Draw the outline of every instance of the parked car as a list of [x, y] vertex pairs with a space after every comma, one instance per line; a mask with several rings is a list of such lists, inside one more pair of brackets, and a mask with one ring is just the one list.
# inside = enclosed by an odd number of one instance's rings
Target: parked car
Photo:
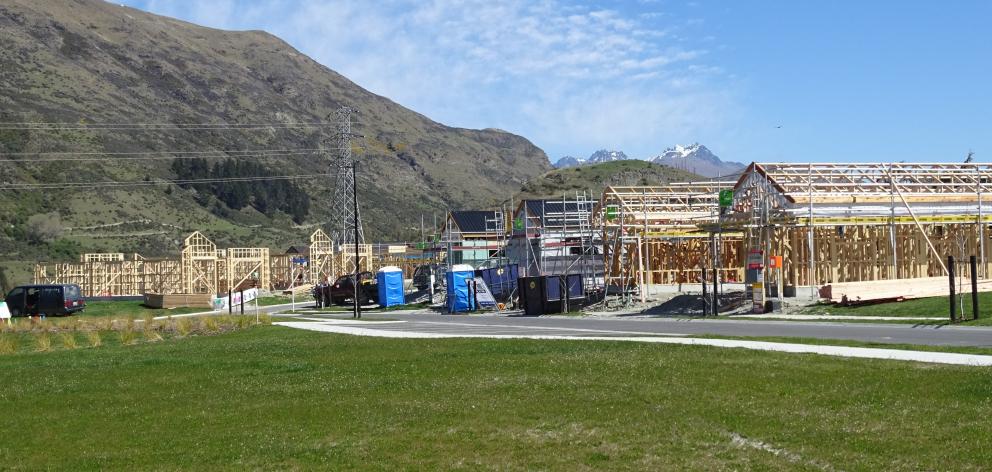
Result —
[[[331, 302], [337, 305], [343, 305], [349, 300], [353, 300], [354, 296], [354, 274], [340, 276], [329, 288]], [[370, 272], [361, 272], [359, 275], [359, 289], [360, 303], [364, 305], [373, 302], [378, 302], [378, 288], [376, 283], [374, 274]]]
[[430, 283], [430, 276], [433, 270], [434, 278], [434, 289], [440, 289], [445, 284], [445, 274], [447, 270], [446, 264], [440, 263], [434, 264], [423, 264], [416, 267], [413, 274], [413, 285], [420, 290], [428, 290]]
[[70, 315], [83, 310], [86, 305], [79, 286], [75, 284], [51, 284], [47, 285], [26, 285], [16, 287], [6, 295], [5, 300], [12, 317], [40, 315], [49, 316]]

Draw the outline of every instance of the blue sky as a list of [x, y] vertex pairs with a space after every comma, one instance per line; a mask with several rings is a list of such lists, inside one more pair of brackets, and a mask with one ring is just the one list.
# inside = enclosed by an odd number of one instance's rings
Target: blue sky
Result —
[[523, 135], [545, 150], [553, 162], [565, 154], [584, 157], [601, 148], [620, 149], [632, 157], [647, 158], [676, 143], [702, 142], [726, 161], [957, 162], [973, 149], [978, 161], [992, 161], [992, 32], [992, 2], [981, 0], [930, 1], [683, 1], [653, 0], [606, 1], [552, 0], [515, 1], [393, 0], [123, 0], [130, 6], [221, 29], [264, 29], [364, 87], [448, 125], [476, 128], [495, 127]]

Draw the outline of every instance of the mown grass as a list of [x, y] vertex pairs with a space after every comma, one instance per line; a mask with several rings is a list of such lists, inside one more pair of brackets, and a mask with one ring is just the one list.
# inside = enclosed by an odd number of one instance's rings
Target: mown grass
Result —
[[[278, 295], [271, 296], [258, 298], [258, 306], [270, 306], [284, 304], [289, 304], [293, 302], [292, 298], [288, 296]], [[308, 295], [298, 295], [296, 298], [296, 304], [310, 303], [314, 302], [313, 298]], [[252, 302], [248, 302], [249, 307]]]
[[[937, 321], [907, 321], [924, 324], [938, 324], [949, 323], [949, 297], [943, 297], [931, 297], [860, 306], [846, 306], [827, 304], [820, 304], [811, 306], [803, 310], [803, 314], [817, 314], [859, 316], [924, 317], [947, 317], [947, 322]], [[980, 292], [979, 297], [979, 319], [955, 323], [962, 325], [985, 326], [992, 326], [992, 292]], [[959, 317], [971, 318], [973, 313], [970, 294], [964, 295], [963, 304], [959, 301], [956, 305]]]
[[86, 307], [83, 311], [76, 314], [75, 316], [93, 317], [126, 317], [141, 318], [150, 315], [155, 317], [203, 312], [210, 311], [210, 308], [198, 307], [184, 307], [169, 309], [162, 309], [150, 308], [143, 305], [141, 301], [87, 301]]
[[1, 430], [18, 438], [0, 447], [0, 464], [27, 469], [402, 469], [605, 470], [744, 469], [913, 470], [982, 469], [992, 462], [992, 453], [984, 439], [992, 436], [992, 369], [685, 346], [642, 345], [622, 342], [375, 339], [265, 327], [220, 335], [96, 349], [0, 356]]

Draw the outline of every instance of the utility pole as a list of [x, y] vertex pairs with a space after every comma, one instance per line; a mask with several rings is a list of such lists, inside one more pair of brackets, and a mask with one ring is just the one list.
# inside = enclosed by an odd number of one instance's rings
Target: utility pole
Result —
[[[360, 230], [357, 191], [353, 188], [352, 194], [354, 214], [354, 238], [356, 242], [354, 245], [355, 268], [354, 293], [354, 301], [355, 317], [361, 319], [361, 303], [359, 295], [360, 289], [360, 268], [359, 259], [360, 255], [358, 242], [360, 239]], [[357, 162], [353, 158], [352, 163], [352, 178], [353, 182], [357, 182]]]

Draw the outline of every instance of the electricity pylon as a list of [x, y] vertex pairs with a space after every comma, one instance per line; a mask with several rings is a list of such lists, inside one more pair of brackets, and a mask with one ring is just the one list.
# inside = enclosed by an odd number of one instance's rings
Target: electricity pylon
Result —
[[[352, 133], [352, 116], [356, 111], [348, 107], [342, 107], [335, 113], [337, 126], [334, 137], [335, 149], [336, 154], [331, 163], [330, 173], [335, 176], [335, 184], [331, 210], [332, 214], [331, 225], [332, 240], [340, 251], [343, 245], [364, 244], [364, 235], [359, 211], [357, 203], [355, 175], [357, 163], [352, 152], [351, 139], [360, 136]], [[351, 262], [351, 267], [346, 268], [349, 273], [356, 273], [358, 261], [356, 256]]]

